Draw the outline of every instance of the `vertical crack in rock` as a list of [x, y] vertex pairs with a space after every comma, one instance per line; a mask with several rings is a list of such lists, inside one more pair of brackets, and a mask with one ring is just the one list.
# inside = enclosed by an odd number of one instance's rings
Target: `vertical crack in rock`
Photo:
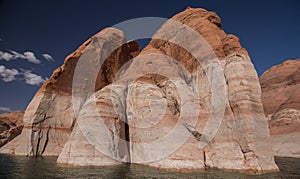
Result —
[[29, 151], [29, 155], [32, 156], [30, 155], [34, 156], [37, 156], [38, 147], [40, 139], [40, 126], [37, 126], [40, 124], [35, 124], [35, 125], [33, 124], [31, 128], [32, 130], [31, 136], [30, 137], [30, 141], [31, 151]]
[[190, 125], [185, 122], [184, 122], [182, 123], [187, 130], [192, 134], [197, 141], [202, 142], [206, 144], [209, 144], [209, 142], [206, 135], [203, 134], [199, 132], [195, 129], [196, 128]]
[[130, 134], [129, 130], [129, 126], [127, 117], [125, 117], [125, 137], [126, 143], [127, 147], [126, 145], [128, 154], [128, 161], [129, 159], [128, 163], [131, 163], [131, 159], [130, 144], [130, 138], [129, 134]]
[[[132, 160], [131, 155], [130, 137], [129, 128], [129, 123], [127, 113], [127, 105], [126, 101], [124, 101], [124, 107], [123, 105], [124, 113], [124, 121], [125, 135], [126, 147], [128, 155], [127, 163], [131, 163]], [[128, 93], [128, 87], [126, 87], [124, 91], [125, 100], [127, 97]]]
[[48, 127], [47, 132], [46, 130], [44, 145], [43, 143], [42, 149], [40, 154], [41, 156], [44, 152], [46, 148], [48, 143], [49, 135], [50, 127]]
[[203, 151], [203, 159], [204, 169], [208, 169], [208, 166], [206, 164], [206, 154], [204, 149]]

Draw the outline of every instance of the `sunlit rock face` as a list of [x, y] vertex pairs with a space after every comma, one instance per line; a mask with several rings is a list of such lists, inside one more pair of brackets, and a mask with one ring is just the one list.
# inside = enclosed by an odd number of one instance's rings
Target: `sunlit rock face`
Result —
[[273, 67], [268, 70], [261, 76], [260, 81], [262, 89], [262, 100], [266, 116], [268, 116], [269, 120], [269, 125], [273, 148], [274, 155], [280, 156], [291, 157], [300, 157], [300, 90], [299, 92], [300, 84], [300, 60], [299, 59], [295, 60], [288, 60], [279, 65]]
[[[137, 163], [164, 169], [187, 171], [209, 168], [217, 168], [231, 171], [235, 170], [246, 173], [255, 174], [278, 170], [271, 151], [268, 125], [261, 101], [261, 90], [257, 74], [246, 50], [242, 48], [237, 37], [226, 33], [221, 28], [221, 20], [215, 13], [199, 8], [188, 8], [167, 21], [154, 35], [151, 41], [141, 52], [134, 41], [126, 43], [124, 34], [119, 30], [112, 28], [105, 29], [94, 36], [67, 59], [62, 67], [55, 71], [49, 81], [45, 83], [36, 95], [26, 111], [24, 119], [26, 125], [21, 136], [2, 148], [2, 152], [24, 155], [59, 155], [57, 162], [63, 165], [86, 166], [109, 166], [124, 163]], [[84, 73], [77, 73], [80, 68]], [[18, 146], [19, 142], [25, 145]]]
[[[59, 157], [58, 162], [76, 165], [114, 165], [122, 162], [141, 163], [160, 168], [174, 170], [200, 170], [208, 167], [229, 170], [238, 170], [243, 172], [256, 174], [270, 171], [277, 170], [270, 148], [267, 120], [264, 116], [262, 104], [260, 98], [261, 91], [257, 75], [246, 50], [242, 48], [237, 37], [233, 35], [227, 35], [220, 27], [220, 18], [214, 13], [201, 9], [190, 8], [173, 17], [171, 21], [164, 24], [157, 32], [147, 47], [123, 70], [117, 76], [114, 83], [98, 91], [86, 101], [78, 118], [78, 128], [85, 129], [73, 134]], [[207, 42], [211, 49], [198, 46], [190, 48], [185, 41], [190, 36], [182, 36], [176, 22], [184, 24], [183, 28], [190, 28], [202, 36]], [[223, 111], [215, 107], [223, 107], [224, 113], [218, 131], [214, 137], [206, 136], [205, 127], [209, 120], [217, 120], [211, 117], [213, 110]], [[212, 103], [213, 93], [211, 82], [218, 82], [213, 87], [224, 91], [224, 97], [219, 101]], [[87, 144], [84, 150], [80, 153], [79, 147], [82, 136], [86, 137]], [[102, 130], [85, 130], [92, 128], [95, 123], [100, 125]], [[175, 135], [171, 140], [163, 138], [169, 135]], [[186, 138], [181, 138], [179, 134], [188, 134]], [[223, 78], [218, 79], [218, 74], [222, 74]], [[85, 153], [90, 154], [85, 159]], [[212, 66], [217, 62], [219, 66]], [[196, 59], [205, 59], [200, 62]], [[185, 110], [190, 111], [187, 115]], [[105, 154], [100, 156], [99, 152]]]
[[[85, 73], [94, 71], [97, 75], [95, 77], [96, 85], [94, 85], [94, 90], [100, 89], [112, 82], [114, 75], [123, 64], [136, 55], [140, 51], [137, 43], [133, 42], [125, 43], [125, 38], [122, 32], [118, 30], [108, 28], [101, 31], [89, 39], [74, 52], [66, 58], [63, 65], [55, 70], [49, 80], [47, 80], [37, 92], [25, 111], [24, 120], [24, 127], [21, 135], [7, 145], [1, 148], [1, 152], [10, 154], [31, 156], [42, 155], [52, 155], [56, 156], [60, 154], [72, 131], [76, 123], [76, 120], [73, 103], [76, 98], [72, 99], [72, 86], [74, 73], [78, 60], [87, 56], [92, 52], [96, 52], [94, 58], [88, 59], [90, 63], [95, 64], [84, 69]], [[115, 45], [120, 48], [114, 50], [105, 62], [100, 60], [99, 54], [100, 56], [106, 48], [99, 46], [100, 40], [108, 43], [105, 45]], [[87, 86], [88, 80], [86, 79], [81, 79], [77, 87], [83, 89]], [[100, 70], [96, 68], [99, 63], [103, 63]], [[83, 99], [90, 94], [86, 93], [81, 96]], [[117, 39], [110, 39], [113, 35]]]
[[[182, 48], [181, 44], [185, 44], [185, 39], [191, 40], [188, 35], [181, 39], [180, 32], [186, 30], [183, 28], [177, 29], [169, 22], [162, 26], [154, 36], [153, 39], [145, 49], [141, 52], [140, 56], [153, 53], [163, 54], [171, 57], [181, 64], [187, 71], [172, 68], [174, 73], [180, 73], [179, 80], [184, 81], [186, 88], [196, 88], [198, 91], [199, 100], [192, 101], [192, 104], [199, 107], [198, 121], [190, 127], [190, 131], [192, 134], [188, 140], [170, 155], [160, 160], [150, 162], [149, 165], [162, 168], [173, 169], [202, 169], [206, 167], [215, 168], [219, 168], [227, 170], [238, 170], [250, 173], [261, 173], [272, 170], [278, 170], [274, 162], [269, 141], [269, 131], [266, 118], [265, 118], [261, 101], [261, 90], [257, 74], [250, 59], [246, 50], [242, 48], [237, 37], [233, 35], [225, 33], [221, 28], [221, 20], [215, 13], [200, 9], [189, 8], [170, 19], [180, 22], [196, 31], [207, 41], [214, 54], [204, 47], [192, 47], [203, 53], [195, 53], [192, 57], [193, 50]], [[168, 105], [165, 115], [162, 119], [162, 122], [147, 130], [139, 130], [129, 125], [130, 136], [131, 141], [148, 140], [157, 136], [156, 130], [160, 129], [159, 136], [161, 139], [176, 123], [180, 116], [185, 103], [179, 100], [185, 100], [178, 93], [171, 84], [170, 80], [162, 80], [154, 75], [147, 79], [156, 85], [144, 89], [139, 87], [133, 87], [139, 85], [138, 80], [134, 85], [128, 86], [128, 91], [146, 91], [154, 93], [153, 96], [160, 96], [154, 91], [159, 91]], [[217, 133], [211, 141], [203, 148], [197, 144], [204, 142], [205, 137], [197, 137], [196, 132], [204, 134], [209, 138], [206, 133], [203, 126], [209, 121], [218, 119], [209, 118], [215, 110], [216, 107], [225, 107], [224, 116]], [[138, 145], [131, 146], [131, 153], [138, 153], [132, 157], [133, 162], [141, 160], [147, 161], [148, 155], [152, 153], [146, 151]], [[219, 90], [225, 90], [225, 97], [221, 100], [214, 100], [212, 94], [216, 94], [212, 88], [216, 88]], [[135, 99], [135, 104], [145, 101], [150, 98], [137, 97], [130, 92], [127, 97], [128, 103]], [[168, 69], [168, 67], [174, 65], [175, 61], [168, 65], [152, 60], [153, 64], [155, 63], [162, 68]], [[146, 63], [143, 67], [139, 62], [139, 68], [134, 68], [136, 73], [146, 67], [150, 63]], [[183, 124], [191, 124], [190, 119], [196, 116], [190, 116], [183, 120]], [[215, 62], [211, 58], [217, 57], [221, 68], [216, 68], [219, 66], [213, 66]], [[168, 35], [168, 43], [164, 40], [156, 40]], [[142, 105], [131, 110], [139, 111], [143, 110]], [[179, 111], [179, 114], [168, 115], [172, 111]], [[223, 80], [218, 78], [219, 72], [224, 76]], [[132, 115], [127, 115], [129, 123]], [[200, 63], [195, 59], [204, 59]], [[150, 137], [146, 138], [146, 133], [150, 133]], [[141, 153], [147, 153], [143, 156], [137, 155]], [[128, 71], [134, 74], [129, 66]], [[168, 95], [168, 91], [172, 91], [171, 95]], [[211, 70], [213, 75], [208, 75]], [[161, 145], [161, 150], [165, 150]], [[134, 60], [131, 66], [134, 66]], [[215, 79], [216, 84], [213, 83]]]

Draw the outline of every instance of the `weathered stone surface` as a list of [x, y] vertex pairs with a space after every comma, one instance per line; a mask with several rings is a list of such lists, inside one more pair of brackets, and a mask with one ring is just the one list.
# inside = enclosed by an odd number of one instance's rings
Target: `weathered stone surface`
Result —
[[[149, 61], [144, 64], [135, 60], [127, 70], [128, 74], [138, 74], [147, 69], [151, 61], [153, 68], [164, 69], [169, 79], [164, 82], [159, 82], [153, 74], [148, 81], [154, 81], [155, 87], [136, 84], [128, 86], [127, 107], [127, 114], [130, 134], [130, 141], [152, 141], [157, 138], [161, 138], [173, 129], [182, 111], [184, 103], [180, 106], [180, 95], [176, 94], [176, 87], [167, 85], [172, 77], [173, 73], [180, 74], [178, 79], [184, 81], [186, 87], [198, 88], [199, 103], [195, 100], [194, 105], [199, 105], [199, 120], [191, 128], [190, 132], [192, 137], [168, 157], [149, 163], [149, 165], [161, 168], [174, 169], [202, 169], [206, 167], [219, 168], [226, 170], [238, 170], [243, 172], [256, 174], [274, 170], [278, 170], [271, 152], [267, 120], [264, 116], [261, 100], [261, 92], [258, 77], [246, 50], [242, 48], [237, 37], [233, 35], [227, 35], [220, 27], [220, 19], [215, 13], [200, 9], [189, 8], [171, 18], [190, 27], [200, 34], [208, 43], [219, 59], [219, 63], [222, 67], [221, 71], [226, 81], [226, 86], [222, 86], [222, 80], [217, 88], [226, 89], [225, 108], [225, 114], [219, 130], [211, 143], [203, 149], [196, 144], [202, 141], [192, 134], [202, 133], [210, 112], [215, 108], [211, 104], [211, 94], [212, 90], [208, 81], [206, 73], [213, 61], [209, 60], [213, 54], [199, 46], [197, 50], [202, 52], [197, 59], [209, 59], [200, 65], [190, 52], [180, 46], [185, 43], [184, 39], [189, 39], [189, 33], [181, 40], [180, 33], [185, 28], [175, 29], [171, 22], [167, 23], [155, 34], [153, 38], [168, 36], [168, 41], [153, 39], [145, 49], [141, 52], [140, 56], [155, 53], [170, 56], [179, 62], [189, 72], [183, 72], [175, 66], [176, 62], [164, 64], [153, 59], [144, 57]], [[150, 129], [138, 129], [134, 126], [143, 123], [138, 117], [148, 114], [150, 100], [161, 99], [167, 99], [167, 108], [160, 122]], [[130, 153], [136, 154], [131, 157], [132, 162], [146, 161], [151, 156], [155, 155], [152, 151], [135, 145], [130, 147]], [[158, 101], [159, 109], [163, 109], [163, 103]], [[189, 119], [182, 119], [186, 124], [190, 124]], [[166, 91], [172, 91], [172, 95], [168, 96]], [[154, 123], [159, 116], [152, 117]], [[160, 146], [161, 151], [166, 150], [164, 146]], [[134, 111], [135, 116], [128, 113]], [[131, 124], [131, 120], [139, 122]], [[163, 111], [158, 110], [157, 115]], [[172, 110], [178, 112], [172, 114]]]
[[[93, 90], [93, 92], [98, 90], [112, 82], [114, 75], [123, 64], [140, 52], [137, 42], [125, 43], [125, 37], [121, 31], [111, 28], [107, 28], [96, 34], [88, 40], [74, 52], [67, 57], [63, 65], [55, 70], [49, 80], [46, 81], [38, 91], [26, 109], [24, 117], [24, 128], [21, 135], [1, 149], [1, 153], [6, 153], [18, 155], [59, 155], [61, 151], [68, 139], [70, 134], [74, 127], [76, 120], [73, 108], [72, 97], [72, 87], [74, 72], [79, 59], [83, 58], [87, 64], [94, 64], [82, 69], [84, 73], [94, 72], [95, 76]], [[102, 47], [111, 45], [112, 54], [106, 59], [102, 59], [99, 55], [103, 54], [107, 47]], [[78, 78], [77, 89], [84, 89], [89, 81]], [[80, 97], [83, 99], [90, 94], [87, 92]], [[97, 68], [102, 64], [101, 69]]]
[[[261, 89], [256, 72], [246, 50], [241, 46], [237, 37], [226, 33], [221, 29], [221, 20], [215, 13], [199, 8], [189, 8], [176, 15], [168, 21], [157, 31], [149, 44], [132, 62], [125, 65], [119, 69], [123, 65], [118, 63], [121, 57], [133, 57], [138, 54], [139, 48], [131, 48], [132, 42], [127, 45], [128, 53], [122, 51], [117, 53], [111, 62], [119, 65], [102, 70], [96, 79], [94, 67], [87, 65], [82, 76], [77, 76], [78, 84], [73, 91], [76, 112], [63, 112], [73, 117], [61, 118], [63, 126], [67, 123], [68, 134], [73, 130], [58, 159], [58, 163], [79, 166], [95, 166], [116, 165], [124, 162], [144, 164], [159, 168], [175, 170], [201, 170], [207, 168], [216, 168], [256, 174], [278, 170], [272, 155], [267, 120], [264, 114], [261, 98]], [[101, 38], [91, 41], [79, 59], [88, 60], [88, 64], [106, 55], [115, 45], [124, 43], [125, 38], [119, 30], [107, 29], [99, 33]], [[50, 140], [40, 140], [46, 135], [39, 135], [31, 140], [49, 144]], [[89, 85], [80, 81], [97, 85], [93, 91], [84, 90]], [[59, 92], [70, 94], [69, 85]], [[49, 85], [49, 89], [56, 90], [61, 88]], [[49, 100], [49, 107], [57, 98]], [[114, 84], [109, 84], [114, 76]], [[59, 76], [60, 70], [54, 73]], [[53, 122], [61, 121], [54, 118]], [[35, 133], [27, 130], [30, 135]], [[44, 103], [36, 102], [39, 106]], [[46, 107], [40, 109], [45, 112]], [[34, 126], [32, 121], [29, 126]], [[45, 152], [40, 152], [46, 154], [47, 146]]]
[[118, 99], [119, 95], [116, 93], [112, 93], [111, 86], [107, 86], [97, 92], [89, 98], [83, 106], [77, 119], [77, 123], [68, 141], [65, 145], [64, 148], [58, 158], [57, 162], [60, 164], [66, 164], [78, 166], [105, 166], [121, 164], [121, 162], [129, 162], [128, 146], [126, 142], [122, 142], [118, 137], [124, 140], [126, 140], [124, 116], [120, 115], [125, 112], [121, 110], [119, 114], [115, 112], [111, 98]]
[[288, 60], [279, 65], [274, 66], [268, 70], [260, 77], [260, 81], [262, 90], [262, 101], [264, 106], [264, 110], [267, 115], [272, 115], [279, 111], [279, 110], [288, 108], [295, 109], [300, 109], [300, 94], [299, 90], [300, 80], [300, 59], [296, 60]]
[[300, 84], [300, 59], [296, 60], [288, 60], [279, 65], [275, 66], [268, 70], [261, 76], [260, 81], [262, 89], [262, 100], [264, 107], [265, 113], [269, 118], [269, 125], [273, 148], [274, 155], [280, 156], [293, 157], [300, 157], [300, 90], [299, 92]]
[[1, 147], [7, 143], [12, 140], [16, 137], [22, 132], [23, 124], [23, 118], [24, 112], [20, 111], [13, 111], [15, 112], [3, 113], [5, 114], [0, 114], [0, 147]]
[[[154, 35], [153, 39], [137, 58], [117, 77], [115, 83], [95, 93], [97, 106], [93, 105], [92, 99], [89, 99], [82, 109], [81, 117], [88, 121], [90, 125], [99, 123], [98, 128], [104, 120], [109, 129], [98, 130], [86, 127], [81, 131], [87, 140], [93, 145], [94, 149], [87, 149], [78, 154], [76, 149], [77, 143], [69, 155], [82, 156], [86, 153], [95, 153], [95, 147], [100, 153], [105, 153], [106, 157], [96, 154], [95, 160], [101, 159], [106, 162], [100, 163], [92, 162], [92, 165], [109, 165], [121, 162], [141, 163], [160, 168], [176, 170], [200, 170], [206, 167], [219, 168], [226, 170], [237, 170], [248, 173], [258, 174], [270, 171], [278, 170], [271, 152], [267, 120], [264, 116], [262, 103], [260, 98], [261, 92], [257, 75], [246, 50], [242, 48], [237, 37], [233, 35], [227, 35], [220, 27], [220, 18], [214, 13], [201, 9], [190, 8], [172, 18], [192, 28], [205, 39], [213, 50], [199, 46], [192, 46], [193, 53], [185, 46], [189, 39], [196, 40], [191, 34], [185, 34], [184, 39], [180, 35], [181, 31], [188, 32], [188, 28], [184, 27], [179, 29], [172, 21], [168, 22]], [[225, 107], [225, 112], [219, 131], [210, 143], [203, 148], [200, 143], [206, 143], [204, 127], [208, 120], [212, 110], [218, 109], [223, 103]], [[125, 136], [130, 145], [127, 153], [110, 147], [123, 146], [119, 149], [126, 149], [125, 144], [116, 139], [116, 137], [124, 139], [124, 133], [120, 129], [124, 120], [128, 122], [128, 129], [129, 136]], [[212, 87], [221, 90], [225, 90], [225, 94], [220, 102], [212, 105]], [[89, 165], [84, 158], [70, 162], [67, 158], [61, 155], [58, 161], [62, 163], [69, 163], [76, 165]], [[177, 146], [181, 139], [179, 134], [190, 135], [185, 142]], [[175, 136], [169, 141], [163, 138], [170, 133]], [[221, 74], [225, 80], [218, 79], [215, 73]], [[219, 61], [213, 61], [214, 56], [213, 52], [219, 57]], [[191, 55], [195, 55], [202, 60], [201, 64]], [[92, 112], [100, 108], [99, 115]], [[196, 87], [198, 91], [198, 97], [192, 98], [196, 93]], [[63, 151], [68, 154], [71, 147]], [[210, 80], [207, 73], [212, 73], [211, 78]], [[110, 96], [107, 89], [113, 91]], [[97, 141], [97, 136], [101, 136], [101, 140]], [[159, 139], [163, 139], [161, 143], [156, 143]], [[73, 146], [71, 142], [65, 146]], [[210, 86], [213, 80], [215, 86]], [[186, 108], [188, 113], [183, 112]], [[199, 110], [199, 113], [192, 113]], [[101, 141], [105, 144], [101, 146]]]

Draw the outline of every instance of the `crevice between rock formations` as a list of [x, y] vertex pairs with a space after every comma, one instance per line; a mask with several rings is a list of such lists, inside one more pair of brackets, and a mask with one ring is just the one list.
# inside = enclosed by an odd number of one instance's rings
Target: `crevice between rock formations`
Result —
[[131, 163], [131, 159], [130, 144], [130, 140], [129, 131], [129, 127], [127, 117], [125, 120], [125, 137], [128, 153], [129, 156], [128, 157], [129, 160], [128, 163]]

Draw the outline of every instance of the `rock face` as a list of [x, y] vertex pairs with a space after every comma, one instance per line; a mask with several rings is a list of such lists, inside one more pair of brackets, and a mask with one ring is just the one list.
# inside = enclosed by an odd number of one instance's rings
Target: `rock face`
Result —
[[279, 65], [275, 66], [268, 70], [261, 76], [260, 80], [262, 91], [262, 101], [264, 106], [265, 114], [270, 118], [269, 123], [270, 131], [273, 147], [274, 155], [280, 156], [293, 157], [300, 157], [300, 90], [299, 92], [300, 84], [300, 59], [295, 60], [288, 60]]
[[[138, 163], [160, 168], [174, 170], [202, 170], [206, 168], [212, 168], [256, 174], [278, 170], [271, 152], [267, 119], [264, 115], [263, 107], [261, 101], [261, 90], [257, 74], [246, 50], [241, 46], [237, 37], [226, 33], [221, 29], [221, 20], [215, 13], [199, 8], [187, 8], [186, 10], [174, 16], [157, 31], [148, 45], [140, 52], [135, 42], [130, 42], [126, 44], [124, 35], [118, 30], [110, 28], [100, 32], [76, 52], [67, 58], [64, 65], [53, 74], [50, 80], [43, 85], [27, 109], [24, 117], [26, 131], [16, 140], [4, 147], [2, 151], [18, 154], [42, 155], [59, 154], [57, 162], [64, 165], [87, 166], [109, 166], [124, 163]], [[99, 65], [114, 50], [110, 60], [103, 62], [111, 65], [98, 73], [96, 59], [100, 59]], [[19, 141], [29, 146], [19, 152], [21, 147], [15, 147]], [[73, 90], [69, 81], [73, 76]], [[78, 69], [82, 69], [84, 73], [77, 74]], [[113, 50], [114, 46], [119, 46], [123, 47]], [[72, 105], [70, 96], [71, 92], [73, 96]], [[136, 56], [131, 62], [127, 60]], [[53, 137], [48, 134], [57, 135]]]
[[[161, 53], [172, 57], [178, 61], [189, 71], [190, 75], [182, 75], [188, 85], [198, 88], [200, 100], [200, 110], [199, 119], [196, 125], [192, 126], [194, 132], [205, 133], [202, 123], [206, 123], [207, 117], [219, 104], [212, 105], [214, 88], [221, 90], [226, 89], [226, 98], [219, 102], [224, 104], [225, 110], [224, 117], [217, 134], [209, 144], [202, 149], [198, 146], [192, 144], [198, 142], [196, 136], [192, 135], [190, 139], [176, 151], [166, 158], [157, 162], [152, 162], [150, 165], [163, 168], [171, 168], [175, 166], [179, 168], [202, 168], [206, 167], [215, 168], [219, 168], [227, 170], [238, 170], [250, 173], [258, 173], [277, 169], [270, 152], [267, 120], [264, 116], [261, 100], [261, 92], [258, 78], [255, 70], [246, 50], [242, 48], [237, 37], [233, 35], [225, 33], [221, 28], [221, 20], [215, 13], [200, 9], [187, 8], [187, 10], [174, 16], [172, 19], [180, 22], [190, 27], [201, 35], [208, 43], [218, 58], [222, 68], [212, 68], [214, 61], [210, 59], [212, 54], [207, 53], [207, 49], [199, 47], [196, 51], [204, 52], [198, 55], [197, 59], [206, 59], [199, 66], [194, 58], [183, 49], [174, 44], [160, 40], [152, 40], [149, 45], [141, 54], [158, 50]], [[167, 33], [174, 32], [175, 36], [170, 35], [169, 41], [182, 43], [179, 33], [181, 29], [173, 29], [168, 24], [156, 33], [154, 38], [163, 36]], [[214, 81], [208, 78], [217, 78], [218, 70], [225, 76], [225, 83], [220, 79], [215, 79], [217, 84], [207, 84]], [[168, 90], [175, 91], [166, 83], [156, 85], [166, 87], [161, 89], [165, 95]], [[166, 99], [175, 99], [175, 103], [168, 106], [175, 106], [181, 100], [174, 94]], [[166, 120], [172, 121], [177, 117], [173, 115]], [[136, 138], [140, 138], [145, 131], [141, 131]], [[210, 70], [216, 70], [211, 77], [209, 74]], [[161, 129], [171, 124], [167, 124], [161, 124]], [[182, 40], [189, 38], [185, 36]], [[191, 121], [185, 121], [189, 124]]]
[[[133, 42], [125, 43], [125, 38], [121, 31], [108, 28], [103, 30], [89, 39], [74, 52], [66, 58], [63, 65], [55, 70], [49, 80], [46, 81], [38, 91], [26, 109], [24, 117], [24, 128], [21, 135], [7, 145], [2, 148], [0, 152], [10, 154], [31, 156], [40, 155], [52, 155], [56, 156], [60, 154], [72, 131], [76, 122], [72, 101], [72, 81], [76, 65], [80, 58], [84, 58], [92, 52], [96, 55], [103, 53], [104, 48], [99, 45], [100, 41], [106, 42], [106, 45], [114, 45], [115, 42], [118, 48], [114, 50], [102, 66], [102, 68], [96, 72], [97, 85], [94, 86], [94, 91], [100, 89], [108, 84], [112, 82], [114, 75], [123, 64], [133, 57], [140, 51], [137, 43]], [[85, 71], [91, 71], [96, 70], [96, 64], [100, 63], [100, 57], [95, 56], [88, 61], [94, 65], [86, 68]], [[80, 79], [81, 81], [78, 88], [85, 88], [87, 81], [86, 79]]]
[[24, 112], [20, 111], [13, 111], [15, 112], [3, 113], [5, 114], [0, 114], [0, 147], [1, 147], [7, 143], [12, 140], [22, 132], [23, 124], [23, 118]]
[[[160, 28], [146, 48], [132, 62], [125, 70], [118, 74], [114, 83], [98, 91], [85, 102], [77, 119], [77, 125], [57, 161], [62, 164], [67, 164], [88, 166], [93, 165], [114, 165], [122, 162], [139, 163], [165, 169], [186, 170], [201, 170], [207, 167], [228, 170], [237, 170], [248, 173], [259, 174], [264, 172], [278, 170], [271, 153], [267, 120], [264, 115], [261, 99], [261, 90], [256, 72], [245, 49], [241, 47], [239, 40], [236, 36], [227, 34], [220, 28], [221, 24], [220, 18], [214, 13], [201, 9], [190, 8], [178, 14]], [[211, 126], [219, 129], [215, 136], [209, 136], [209, 130], [205, 130], [204, 126], [210, 121], [218, 121], [216, 114], [221, 111], [224, 107], [220, 126]], [[211, 50], [203, 44], [197, 44], [197, 37], [192, 32], [199, 34], [209, 43]], [[221, 99], [214, 103], [217, 93]], [[168, 140], [169, 135], [173, 136], [172, 141]], [[194, 46], [187, 42], [193, 40]], [[187, 138], [181, 137], [187, 133]], [[184, 139], [184, 143], [179, 143]], [[82, 143], [84, 147], [79, 147]], [[202, 63], [198, 62], [199, 58]]]

